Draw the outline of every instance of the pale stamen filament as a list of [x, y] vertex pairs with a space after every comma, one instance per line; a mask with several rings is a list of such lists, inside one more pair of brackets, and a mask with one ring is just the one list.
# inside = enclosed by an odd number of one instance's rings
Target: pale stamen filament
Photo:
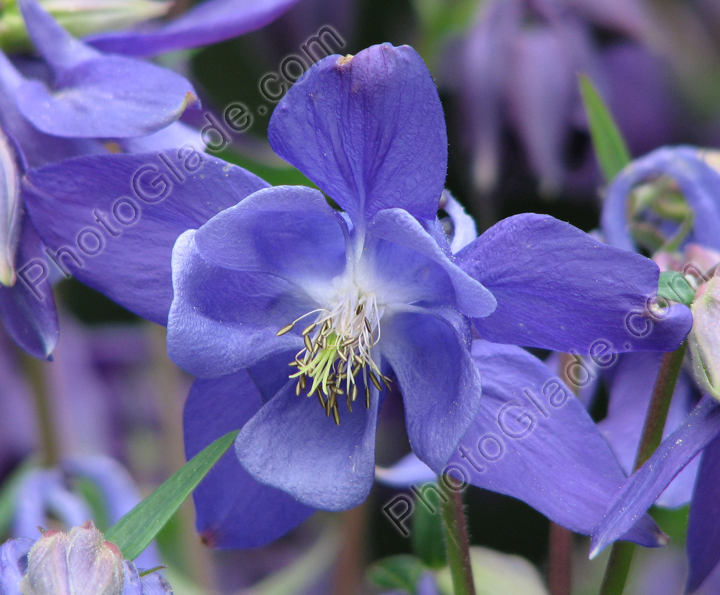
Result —
[[370, 407], [370, 381], [378, 390], [382, 390], [382, 383], [389, 389], [391, 380], [380, 372], [372, 357], [372, 350], [380, 338], [380, 320], [383, 314], [373, 293], [350, 296], [338, 301], [331, 309], [320, 308], [307, 313], [277, 332], [278, 337], [291, 331], [299, 320], [318, 312], [317, 318], [302, 331], [304, 346], [296, 355], [295, 359], [290, 365], [298, 369], [289, 378], [297, 378], [296, 394], [300, 395], [309, 386], [307, 396], [317, 393], [318, 399], [328, 417], [332, 414], [334, 421], [339, 425], [338, 397], [345, 396], [349, 413], [358, 395], [356, 376], [362, 371], [366, 408]]

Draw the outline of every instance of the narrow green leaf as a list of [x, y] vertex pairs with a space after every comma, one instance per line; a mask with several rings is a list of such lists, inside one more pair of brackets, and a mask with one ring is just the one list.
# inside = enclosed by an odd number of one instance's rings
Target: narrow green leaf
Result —
[[610, 182], [632, 159], [626, 144], [613, 118], [604, 102], [594, 86], [586, 75], [580, 74], [579, 78], [580, 92], [588, 117], [592, 139], [596, 155], [606, 182]]
[[370, 581], [383, 588], [392, 589], [400, 589], [415, 595], [418, 581], [420, 577], [427, 569], [421, 561], [414, 556], [408, 555], [396, 555], [381, 560], [372, 565], [368, 570], [368, 577]]
[[681, 273], [670, 271], [660, 273], [658, 288], [658, 296], [670, 300], [688, 305], [691, 305], [695, 296], [695, 292], [685, 277]]
[[133, 560], [143, 551], [214, 465], [232, 445], [240, 430], [236, 430], [225, 435], [208, 446], [195, 456], [151, 494], [124, 516], [105, 533], [105, 538], [118, 546], [126, 559]]

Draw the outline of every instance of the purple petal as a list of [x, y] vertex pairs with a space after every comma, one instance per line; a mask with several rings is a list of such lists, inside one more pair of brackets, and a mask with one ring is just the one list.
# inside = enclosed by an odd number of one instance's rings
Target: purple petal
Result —
[[175, 292], [168, 319], [168, 354], [175, 363], [195, 376], [207, 378], [225, 375], [253, 365], [267, 357], [294, 349], [299, 351], [304, 343], [298, 334], [290, 333], [278, 337], [275, 332], [318, 306], [296, 285], [272, 274], [252, 271], [237, 271], [216, 265], [203, 257], [195, 242], [196, 231], [190, 229], [178, 239], [173, 251], [173, 286]]
[[32, 224], [27, 216], [23, 216], [22, 228], [16, 255], [16, 268], [19, 277], [12, 287], [0, 286], [0, 315], [9, 334], [28, 353], [38, 358], [48, 359], [57, 344], [59, 330], [57, 312], [53, 295], [49, 284], [43, 282], [49, 274], [49, 268], [45, 255], [42, 251], [43, 247]]
[[258, 481], [283, 490], [304, 504], [326, 510], [344, 510], [358, 505], [367, 497], [374, 480], [374, 460], [376, 428], [380, 397], [373, 388], [370, 409], [365, 409], [359, 398], [351, 414], [344, 409], [340, 414], [340, 426], [336, 425], [325, 413], [314, 396], [308, 399], [303, 392], [299, 397], [295, 393], [295, 381], [290, 382], [244, 426], [236, 442], [236, 452], [243, 467]]
[[34, 44], [53, 69], [55, 76], [55, 88], [49, 89], [42, 81], [28, 81], [17, 89], [18, 108], [35, 127], [48, 134], [70, 138], [135, 137], [150, 134], [177, 120], [187, 106], [197, 101], [196, 92], [187, 80], [173, 71], [140, 61], [120, 56], [106, 56], [73, 38], [34, 0], [20, 0], [19, 4]]
[[[233, 451], [225, 454], [202, 481], [193, 494], [197, 515], [196, 526], [205, 543], [220, 548], [240, 548], [259, 547], [280, 537], [307, 518], [315, 510], [301, 504], [284, 492], [257, 482], [242, 468]], [[259, 393], [244, 370], [235, 374], [212, 380], [198, 380], [194, 383], [185, 406], [184, 423], [186, 457], [190, 458], [214, 440], [228, 432], [243, 427], [262, 405]]]
[[16, 91], [26, 81], [2, 52], [0, 52], [0, 123], [4, 131], [13, 138], [20, 148], [25, 162], [32, 167], [36, 167], [49, 163], [76, 156], [100, 153], [107, 153], [107, 149], [98, 141], [94, 139], [69, 139], [50, 136], [39, 131], [26, 120], [19, 111], [16, 99]]
[[703, 160], [702, 152], [695, 147], [680, 147], [660, 148], [631, 163], [616, 177], [608, 188], [603, 208], [601, 224], [604, 236], [607, 242], [622, 249], [634, 251], [635, 245], [630, 233], [627, 218], [627, 203], [631, 190], [637, 185], [664, 175], [670, 176], [677, 184], [694, 214], [693, 223], [693, 241], [715, 250], [720, 250], [720, 174]]
[[433, 471], [413, 453], [410, 453], [393, 466], [389, 468], [376, 467], [376, 479], [380, 482], [389, 486], [399, 488], [426, 483], [437, 479], [437, 474]]
[[685, 591], [691, 593], [697, 590], [717, 565], [720, 560], [720, 520], [717, 513], [717, 505], [720, 500], [720, 439], [715, 438], [705, 449], [702, 455], [689, 516], [687, 535], [687, 550], [689, 565], [689, 574]]
[[121, 145], [125, 152], [132, 153], [138, 153], [157, 152], [166, 150], [175, 149], [189, 145], [195, 148], [199, 152], [204, 152], [207, 148], [200, 131], [182, 122], [178, 121], [150, 135], [135, 138], [117, 139], [117, 143]]
[[317, 190], [301, 186], [278, 186], [259, 191], [237, 205], [214, 217], [196, 232], [195, 239], [197, 248], [202, 257], [217, 265], [239, 271], [254, 271], [276, 275], [290, 281], [300, 284], [304, 281], [329, 281], [344, 271], [346, 262], [345, 244], [348, 230], [341, 216], [329, 206], [322, 194]]
[[151, 56], [172, 51], [209, 45], [254, 31], [267, 25], [299, 0], [210, 0], [194, 7], [183, 15], [167, 24], [141, 29], [99, 34], [86, 38], [86, 42], [103, 51], [143, 57]]
[[403, 395], [408, 435], [412, 451], [436, 473], [441, 473], [476, 414], [480, 405], [481, 387], [480, 374], [471, 357], [467, 346], [449, 322], [433, 315], [412, 312], [396, 314], [383, 325], [381, 350], [393, 369]]
[[385, 44], [365, 49], [352, 58], [331, 56], [320, 61], [293, 85], [274, 111], [268, 128], [268, 138], [275, 152], [303, 172], [348, 213], [356, 226], [363, 228], [366, 220], [382, 209], [400, 207], [421, 219], [435, 219], [439, 200], [442, 195], [447, 165], [447, 140], [443, 112], [433, 80], [419, 55], [407, 45], [398, 48]]
[[[172, 247], [182, 231], [199, 227], [220, 211], [236, 204], [253, 192], [267, 186], [265, 182], [242, 169], [215, 158], [203, 155], [185, 148], [165, 153], [84, 157], [30, 171], [22, 184], [30, 214], [43, 236], [49, 254], [78, 279], [138, 314], [156, 323], [165, 324], [172, 299], [171, 263]], [[94, 236], [87, 229], [97, 234], [104, 249], [92, 257]]]
[[682, 424], [662, 442], [660, 446], [645, 464], [630, 478], [626, 481], [621, 490], [612, 500], [604, 517], [593, 530], [593, 539], [591, 547], [591, 557], [593, 557], [608, 545], [622, 536], [655, 501], [678, 473], [694, 458], [696, 454], [711, 442], [720, 433], [720, 406], [716, 400], [706, 395]]
[[448, 190], [445, 190], [441, 201], [440, 208], [446, 212], [452, 225], [452, 229], [450, 247], [453, 254], [457, 253], [463, 248], [474, 241], [478, 236], [477, 227], [473, 218], [469, 216], [461, 204], [452, 196]]
[[[612, 453], [585, 409], [568, 388], [542, 362], [519, 347], [495, 345], [484, 341], [474, 341], [473, 356], [483, 378], [483, 395], [480, 401], [480, 410], [472, 425], [461, 441], [457, 453], [451, 458], [447, 472], [474, 485], [521, 499], [554, 521], [578, 533], [589, 534], [602, 515], [608, 502], [625, 478]], [[644, 516], [635, 527], [629, 525], [625, 538], [647, 546], [660, 545], [662, 535], [649, 517]]]
[[663, 312], [656, 312], [648, 305], [657, 292], [659, 271], [655, 263], [639, 255], [608, 246], [566, 223], [545, 215], [523, 214], [503, 220], [458, 254], [458, 265], [489, 289], [498, 301], [497, 309], [487, 317], [473, 320], [482, 338], [495, 342], [537, 347], [597, 357], [598, 351], [615, 352], [646, 350], [669, 351], [676, 349], [690, 330], [692, 319], [689, 309], [683, 306], [673, 306]]
[[[642, 352], [622, 355], [615, 371], [610, 387], [610, 396], [607, 416], [597, 426], [610, 445], [625, 473], [631, 475], [652, 391], [660, 366], [662, 355], [656, 352]], [[663, 435], [665, 438], [685, 420], [695, 404], [696, 396], [690, 380], [686, 374], [682, 373], [675, 389]], [[697, 458], [682, 471], [658, 500], [657, 504], [674, 508], [686, 504], [691, 499], [697, 468]]]
[[[400, 245], [435, 262], [443, 268], [451, 281], [454, 292], [454, 300], [459, 311], [468, 316], [477, 317], [486, 316], [495, 310], [496, 300], [489, 291], [450, 260], [428, 233], [426, 233], [418, 221], [407, 212], [401, 209], [388, 209], [379, 212], [373, 219], [368, 229], [368, 236], [374, 239], [381, 239], [394, 245]], [[430, 285], [421, 274], [416, 276], [415, 282], [422, 286]], [[405, 276], [398, 270], [399, 285], [411, 285], [404, 278]], [[402, 287], [398, 287], [398, 294], [402, 291]]]
[[0, 592], [4, 595], [21, 595], [19, 588], [19, 584], [27, 568], [27, 562], [25, 558], [35, 541], [28, 538], [20, 538], [7, 541], [0, 546]]

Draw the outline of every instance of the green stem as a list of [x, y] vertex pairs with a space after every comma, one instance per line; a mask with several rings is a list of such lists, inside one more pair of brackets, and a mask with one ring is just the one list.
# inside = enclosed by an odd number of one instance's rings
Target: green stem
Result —
[[57, 465], [61, 456], [57, 434], [53, 421], [53, 414], [44, 368], [48, 364], [18, 350], [26, 376], [31, 385], [35, 404], [41, 442], [41, 464], [49, 468]]
[[[653, 390], [634, 466], [634, 471], [638, 470], [652, 455], [661, 443], [664, 429], [671, 400], [682, 365], [687, 346], [685, 342], [675, 351], [664, 354], [661, 365]], [[622, 595], [627, 578], [634, 549], [634, 544], [627, 542], [614, 542], [612, 549], [599, 595]]]
[[[462, 500], [461, 492], [454, 490], [449, 490], [449, 497], [441, 503], [441, 513], [446, 544], [448, 564], [450, 568], [454, 591], [454, 595], [475, 595], [475, 590], [470, 562], [469, 541]], [[447, 481], [454, 481], [452, 478]]]

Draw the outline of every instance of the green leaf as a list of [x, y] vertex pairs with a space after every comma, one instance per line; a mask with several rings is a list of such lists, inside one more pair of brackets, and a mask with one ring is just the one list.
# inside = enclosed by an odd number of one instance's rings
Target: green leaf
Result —
[[214, 465], [232, 445], [240, 430], [236, 430], [225, 435], [208, 446], [195, 456], [151, 494], [124, 516], [105, 533], [105, 538], [118, 546], [126, 559], [133, 560], [143, 551]]
[[679, 272], [670, 271], [660, 273], [658, 288], [658, 296], [663, 298], [688, 305], [691, 305], [695, 296], [695, 292], [686, 278]]
[[604, 102], [594, 86], [586, 75], [580, 74], [579, 78], [580, 92], [588, 117], [592, 139], [596, 155], [606, 182], [610, 182], [632, 159], [626, 144], [613, 118]]
[[[447, 554], [440, 510], [439, 496], [434, 498], [433, 511], [423, 502], [419, 502], [417, 498], [415, 504], [411, 537], [414, 553], [428, 566], [435, 569], [447, 566]], [[432, 488], [426, 490], [423, 485], [420, 489], [421, 493], [431, 492]], [[435, 482], [427, 485], [434, 486], [438, 491], [442, 488]]]
[[419, 559], [414, 556], [408, 555], [396, 555], [379, 561], [372, 565], [368, 570], [368, 577], [370, 581], [383, 588], [392, 589], [400, 589], [415, 595], [417, 583], [420, 577], [427, 569], [423, 563]]

